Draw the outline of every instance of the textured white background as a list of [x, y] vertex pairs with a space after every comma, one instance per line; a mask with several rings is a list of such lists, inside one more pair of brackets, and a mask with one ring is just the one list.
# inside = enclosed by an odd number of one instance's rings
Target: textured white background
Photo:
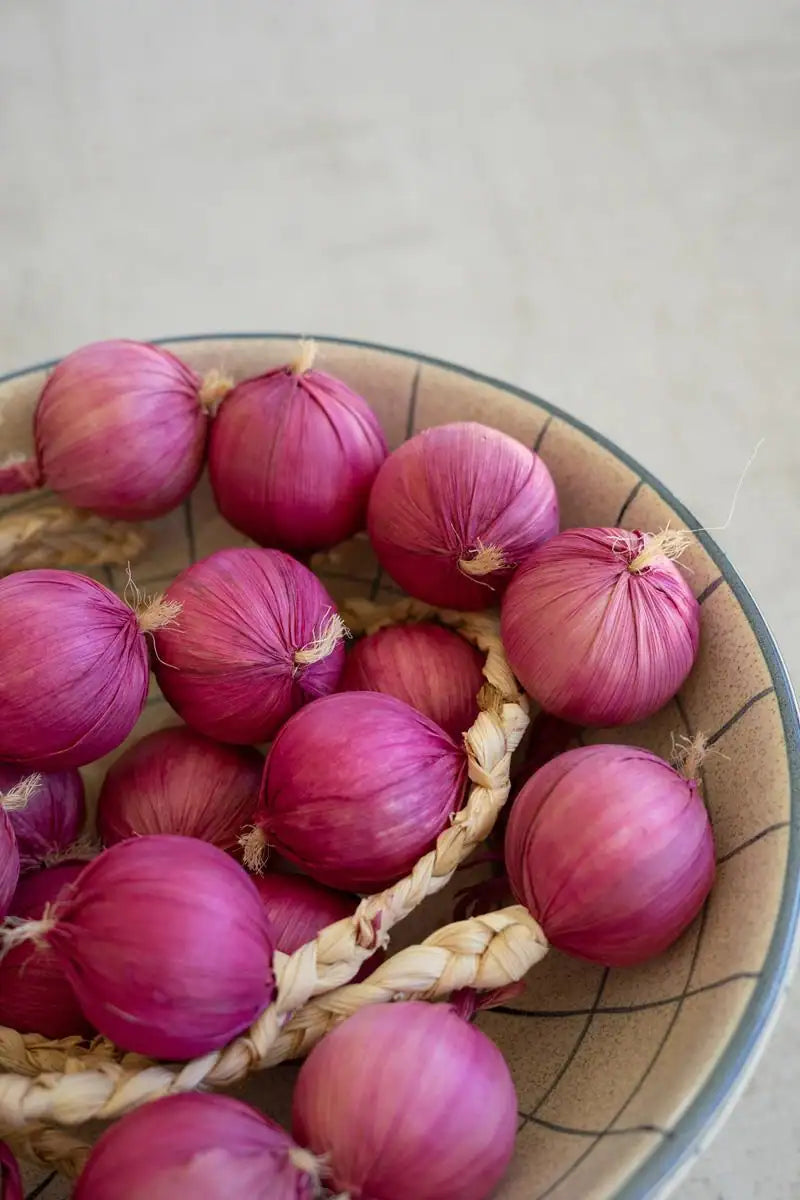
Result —
[[[440, 355], [531, 388], [599, 428], [640, 459], [711, 527], [724, 519], [739, 472], [759, 437], [768, 439], [746, 482], [734, 523], [718, 538], [755, 593], [796, 675], [800, 675], [800, 440], [798, 428], [800, 5], [778, 0], [140, 0], [1, 0], [0, 25], [0, 372], [64, 353], [91, 339], [234, 330], [305, 330], [373, 339]], [[800, 1193], [800, 1001], [796, 990], [766, 1056], [729, 1123], [678, 1191], [685, 1200], [797, 1197]]]

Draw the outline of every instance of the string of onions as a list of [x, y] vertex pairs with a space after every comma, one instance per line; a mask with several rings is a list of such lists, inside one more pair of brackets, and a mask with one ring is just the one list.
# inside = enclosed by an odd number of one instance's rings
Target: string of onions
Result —
[[59, 570], [31, 570], [13, 574], [0, 581], [0, 760], [45, 771], [73, 768], [97, 760], [125, 740], [145, 705], [149, 683], [149, 657], [145, 634], [167, 627], [179, 612], [179, 604], [156, 596], [133, 609], [103, 585], [83, 575]]
[[204, 462], [209, 413], [233, 384], [214, 370], [203, 379], [168, 351], [145, 343], [119, 339], [90, 344], [66, 356], [51, 373], [40, 396], [34, 417], [35, 459], [13, 458], [0, 468], [0, 495], [47, 486], [67, 503], [110, 519], [137, 520], [159, 517], [181, 503], [196, 483]]

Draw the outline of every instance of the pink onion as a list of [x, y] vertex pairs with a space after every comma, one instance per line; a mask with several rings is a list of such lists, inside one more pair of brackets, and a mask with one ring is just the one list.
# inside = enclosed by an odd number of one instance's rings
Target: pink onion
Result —
[[344, 661], [343, 626], [330, 596], [312, 572], [281, 551], [241, 549], [222, 550], [184, 570], [166, 592], [168, 599], [182, 605], [181, 622], [156, 636], [156, 675], [165, 697], [188, 724], [219, 741], [247, 744], [268, 740], [288, 717], [303, 704], [336, 688]]
[[0, 581], [0, 759], [48, 771], [79, 766], [103, 756], [126, 738], [144, 706], [149, 684], [149, 656], [144, 634], [173, 619], [177, 610], [158, 597], [136, 612], [103, 585], [87, 577], [67, 571], [31, 570], [11, 575]]
[[[399, 700], [379, 693], [354, 692], [331, 695], [300, 711], [280, 731], [268, 756], [262, 787], [263, 807], [254, 818], [262, 839], [320, 883], [350, 891], [372, 892], [397, 881], [432, 847], [451, 816], [462, 805], [467, 769], [466, 753], [434, 723]], [[258, 848], [258, 836], [249, 840], [247, 862]]]
[[20, 872], [20, 859], [18, 845], [10, 815], [3, 802], [0, 802], [0, 918], [4, 917], [7, 912], [18, 883]]
[[7, 946], [32, 938], [50, 947], [58, 958], [89, 1022], [123, 1049], [154, 1057], [187, 1059], [215, 1050], [246, 1028], [269, 1003], [274, 991], [272, 931], [260, 896], [244, 870], [230, 856], [206, 842], [178, 836], [156, 835], [130, 839], [106, 850], [87, 865], [67, 895], [43, 921], [24, 924], [4, 935]]
[[[0, 1024], [22, 1033], [37, 1033], [46, 1038], [59, 1039], [74, 1035], [86, 1037], [91, 1035], [92, 1029], [83, 1014], [61, 961], [50, 947], [38, 949], [29, 941], [13, 946], [0, 960]], [[25, 876], [21, 881], [11, 904], [10, 912], [14, 917], [37, 920], [43, 917], [46, 905], [53, 903], [75, 882], [84, 867], [84, 863], [64, 863]]]
[[417, 625], [395, 626], [380, 630], [360, 640], [348, 654], [339, 686], [340, 691], [364, 690], [381, 692], [397, 697], [428, 717], [455, 738], [459, 738], [474, 722], [478, 713], [477, 695], [483, 683], [481, 655], [463, 638], [436, 624], [425, 623]]
[[[353, 915], [359, 903], [358, 897], [328, 888], [309, 879], [276, 871], [271, 871], [261, 876], [255, 876], [254, 881], [265, 905], [273, 931], [276, 949], [288, 955], [314, 939], [319, 932], [329, 925]], [[364, 964], [353, 980], [357, 982], [369, 975], [384, 959], [383, 951], [377, 951]]]
[[370, 537], [382, 566], [404, 590], [430, 604], [468, 610], [480, 609], [495, 603], [514, 567], [558, 530], [558, 506], [553, 482], [542, 460], [525, 446], [497, 430], [468, 421], [429, 429], [410, 439], [390, 455], [379, 472], [370, 497], [368, 520]]
[[518, 1119], [515, 1089], [501, 1052], [480, 1030], [464, 1021], [450, 1005], [403, 1002], [361, 1009], [334, 1030], [315, 1047], [301, 1068], [293, 1099], [292, 1128], [296, 1140], [324, 1158], [327, 1166], [326, 1180], [335, 1191], [369, 1200], [485, 1200], [502, 1178], [511, 1159]]
[[204, 459], [209, 408], [231, 387], [214, 372], [204, 381], [170, 353], [155, 346], [128, 340], [112, 340], [85, 346], [63, 359], [51, 374], [41, 394], [35, 414], [36, 460], [9, 464], [0, 475], [0, 494], [46, 485], [71, 505], [92, 510], [105, 518], [136, 520], [157, 517], [175, 507], [189, 494], [200, 473]]
[[98, 831], [104, 843], [110, 845], [135, 835], [152, 834], [175, 834], [204, 839], [224, 850], [237, 848], [242, 826], [251, 815], [259, 794], [263, 757], [255, 749], [220, 745], [184, 726], [153, 732], [128, 749], [111, 767], [103, 784], [98, 804]]
[[[80, 836], [85, 820], [84, 784], [79, 773], [75, 768], [61, 771], [37, 774], [26, 789], [25, 804], [11, 809], [9, 818], [15, 831], [20, 858], [22, 872], [34, 870], [51, 858], [61, 855], [73, 845]], [[30, 776], [30, 769], [0, 762], [0, 796], [24, 784]]]
[[311, 368], [315, 347], [304, 343], [296, 362], [240, 384], [225, 399], [212, 425], [209, 452], [210, 479], [222, 516], [258, 543], [302, 554], [329, 547], [352, 536], [365, 525], [367, 500], [374, 478], [388, 451], [377, 417], [366, 402], [339, 379]]
[[635, 722], [657, 711], [677, 692], [693, 665], [699, 642], [699, 606], [677, 566], [661, 551], [662, 541], [621, 529], [569, 529], [538, 549], [516, 573], [502, 602], [502, 636], [509, 662], [526, 691], [548, 712], [580, 724], [607, 726]]
[[592, 745], [568, 751], [545, 765], [527, 782], [513, 804], [505, 838], [506, 867], [514, 893], [540, 923], [552, 946], [608, 966], [637, 965], [669, 946], [697, 915], [712, 885], [715, 873], [713, 836], [696, 780], [685, 778], [664, 761], [645, 749], [616, 745]]
[[107, 1130], [95, 1146], [74, 1192], [74, 1200], [189, 1200], [311, 1200], [316, 1193], [317, 1165], [312, 1155], [300, 1149], [280, 1126], [238, 1100], [222, 1095], [184, 1094], [167, 1096], [131, 1112]]
[[16, 1160], [6, 1143], [0, 1142], [0, 1200], [23, 1200], [23, 1194], [22, 1183], [19, 1168]]

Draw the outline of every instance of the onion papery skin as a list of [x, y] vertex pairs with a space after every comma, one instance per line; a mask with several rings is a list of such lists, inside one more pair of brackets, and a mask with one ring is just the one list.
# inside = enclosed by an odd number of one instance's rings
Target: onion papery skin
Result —
[[16, 1159], [9, 1148], [4, 1142], [0, 1142], [0, 1200], [23, 1200], [23, 1192], [20, 1172]]
[[512, 805], [505, 841], [506, 866], [513, 892], [541, 925], [550, 943], [563, 951], [611, 967], [636, 965], [662, 952], [683, 932], [700, 910], [715, 878], [714, 838], [696, 780], [687, 780], [654, 753], [635, 747], [598, 744], [570, 750], [543, 766], [524, 786]]
[[382, 629], [359, 640], [348, 654], [339, 687], [340, 691], [375, 691], [394, 696], [428, 717], [456, 739], [471, 727], [478, 715], [477, 695], [483, 683], [483, 657], [464, 638], [436, 624], [424, 623]]
[[255, 818], [270, 845], [320, 883], [352, 892], [372, 892], [398, 881], [433, 844], [463, 801], [467, 769], [466, 752], [430, 720], [397, 699], [379, 693], [351, 692], [327, 697], [300, 711], [282, 728], [268, 755], [262, 787], [262, 808]]
[[184, 726], [154, 731], [124, 752], [107, 773], [99, 796], [97, 821], [100, 837], [106, 847], [133, 836], [152, 834], [171, 834], [199, 838], [230, 852], [238, 847], [239, 833], [257, 804], [264, 762], [262, 754], [252, 748], [221, 745]]
[[17, 887], [20, 874], [20, 859], [16, 836], [8, 813], [0, 805], [0, 918], [4, 917], [8, 911], [13, 896]]
[[[407, 441], [390, 455], [378, 473], [370, 498], [368, 516], [369, 535], [382, 566], [406, 592], [428, 603], [463, 610], [478, 610], [496, 603], [514, 568], [558, 530], [558, 506], [554, 484], [543, 461], [531, 450], [499, 431], [476, 423], [465, 422], [428, 429]], [[482, 548], [496, 550], [505, 566], [475, 577], [464, 568]]]
[[128, 736], [145, 703], [149, 682], [148, 648], [134, 612], [110, 590], [88, 577], [67, 571], [33, 570], [17, 572], [0, 581], [0, 760], [48, 771], [80, 766], [96, 760], [120, 744]]
[[166, 699], [186, 722], [207, 736], [223, 742], [250, 744], [269, 740], [291, 714], [307, 702], [336, 689], [344, 663], [344, 649], [340, 641], [320, 660], [304, 666], [295, 661], [298, 651], [314, 643], [335, 613], [335, 603], [314, 573], [279, 550], [243, 549], [220, 550], [183, 571], [167, 591], [167, 598], [182, 603], [180, 622], [156, 633], [156, 676]]
[[66, 502], [109, 519], [138, 520], [159, 517], [178, 505], [190, 493], [203, 466], [209, 418], [198, 400], [201, 379], [169, 352], [148, 344], [127, 340], [111, 340], [88, 345], [67, 356], [53, 370], [38, 401], [34, 424], [36, 450], [42, 481]]
[[[60, 958], [48, 947], [37, 948], [32, 942], [24, 942], [10, 948], [0, 960], [0, 1024], [22, 1033], [37, 1033], [46, 1038], [59, 1039], [73, 1036], [90, 1037], [93, 1029], [84, 1016]], [[25, 876], [20, 882], [11, 904], [10, 913], [15, 917], [35, 920], [42, 917], [46, 905], [55, 902], [77, 879], [84, 867], [84, 863], [63, 863]]]
[[308, 1158], [279, 1125], [237, 1100], [227, 1096], [190, 1093], [165, 1097], [132, 1111], [108, 1129], [98, 1141], [77, 1184], [73, 1200], [233, 1200], [311, 1200], [315, 1193], [311, 1174], [295, 1164]]
[[403, 1002], [361, 1009], [321, 1040], [301, 1068], [293, 1099], [292, 1128], [295, 1139], [326, 1159], [329, 1187], [348, 1195], [374, 1200], [486, 1200], [504, 1175], [512, 1154], [518, 1118], [516, 1095], [508, 1068], [499, 1050], [484, 1034], [458, 1016], [450, 1005]]
[[637, 574], [628, 567], [647, 542], [640, 533], [611, 528], [569, 529], [538, 549], [517, 571], [503, 599], [501, 630], [510, 665], [525, 689], [546, 711], [573, 723], [603, 727], [639, 721], [658, 710], [679, 691], [695, 660], [699, 642], [699, 605], [676, 564], [663, 555]]
[[365, 400], [338, 379], [315, 369], [298, 374], [285, 366], [239, 384], [223, 401], [211, 428], [209, 452], [210, 479], [219, 509], [228, 522], [260, 544], [304, 555], [331, 547], [365, 527], [367, 501], [376, 474], [388, 451], [379, 421]]
[[[80, 835], [86, 818], [84, 787], [79, 771], [72, 769], [39, 774], [36, 786], [24, 807], [10, 811], [8, 816], [16, 835], [22, 873], [35, 870], [51, 856], [59, 855], [70, 848]], [[0, 762], [0, 794], [8, 792], [30, 775], [30, 769], [13, 764]]]
[[261, 898], [246, 872], [230, 856], [206, 842], [177, 836], [157, 835], [134, 838], [111, 847], [86, 866], [66, 899], [55, 909], [55, 923], [45, 939], [60, 960], [89, 1022], [119, 1047], [151, 1057], [184, 1060], [215, 1050], [248, 1027], [272, 999], [275, 983], [272, 969], [273, 937]]
[[[253, 879], [265, 905], [273, 931], [276, 949], [288, 956], [314, 939], [321, 930], [340, 920], [352, 917], [359, 903], [359, 897], [326, 887], [302, 876], [275, 871], [270, 871]], [[364, 963], [352, 982], [358, 982], [367, 977], [384, 959], [383, 951], [378, 950]]]

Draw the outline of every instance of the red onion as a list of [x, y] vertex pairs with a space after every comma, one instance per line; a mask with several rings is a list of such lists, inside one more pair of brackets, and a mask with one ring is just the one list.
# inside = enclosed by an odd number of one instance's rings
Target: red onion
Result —
[[263, 766], [263, 757], [253, 748], [223, 746], [185, 727], [162, 729], [149, 734], [125, 752], [110, 769], [103, 784], [98, 805], [98, 830], [104, 843], [110, 845], [135, 835], [152, 834], [175, 834], [204, 839], [224, 850], [237, 848], [242, 826], [251, 815], [258, 797]]
[[0, 919], [6, 914], [17, 886], [20, 873], [20, 859], [18, 846], [12, 822], [6, 804], [10, 808], [16, 802], [13, 795], [0, 801]]
[[[38, 949], [29, 941], [12, 947], [0, 960], [0, 1024], [22, 1033], [37, 1033], [46, 1038], [58, 1039], [75, 1035], [88, 1037], [93, 1031], [83, 1014], [60, 959], [49, 946]], [[64, 863], [25, 876], [21, 881], [11, 904], [10, 912], [14, 917], [37, 920], [42, 918], [47, 905], [52, 903], [77, 879], [84, 867], [84, 863]]]
[[149, 658], [144, 633], [158, 628], [175, 617], [177, 609], [158, 596], [136, 612], [103, 585], [83, 575], [57, 570], [30, 570], [11, 575], [0, 581], [0, 759], [49, 771], [79, 766], [101, 757], [125, 740], [144, 706], [149, 684]]
[[15, 1157], [5, 1143], [0, 1142], [0, 1200], [23, 1200], [23, 1194], [22, 1183], [19, 1168]]
[[[466, 754], [434, 723], [399, 700], [379, 693], [354, 692], [331, 695], [300, 711], [280, 731], [268, 756], [262, 787], [263, 809], [255, 816], [259, 835], [318, 882], [350, 891], [372, 892], [397, 881], [431, 848], [452, 814], [461, 807], [467, 772]], [[258, 834], [250, 840], [248, 861], [258, 849]]]
[[94, 1148], [75, 1189], [74, 1200], [226, 1200], [313, 1200], [319, 1168], [313, 1156], [299, 1148], [279, 1125], [238, 1100], [222, 1095], [185, 1094], [164, 1097], [129, 1113], [105, 1132]]
[[364, 690], [381, 692], [397, 697], [428, 717], [457, 739], [474, 723], [478, 713], [477, 695], [483, 683], [483, 657], [464, 638], [436, 624], [425, 623], [416, 625], [394, 626], [380, 630], [358, 641], [347, 657], [339, 687], [340, 691]]
[[607, 726], [635, 722], [657, 711], [677, 692], [693, 665], [699, 642], [699, 606], [678, 568], [666, 554], [672, 550], [661, 535], [654, 538], [620, 529], [569, 529], [538, 549], [517, 572], [502, 602], [502, 638], [512, 668], [527, 692], [548, 712], [580, 724]]
[[[253, 878], [267, 910], [273, 931], [276, 949], [288, 955], [314, 939], [319, 932], [329, 925], [353, 915], [359, 903], [358, 897], [328, 888], [304, 877], [272, 871]], [[363, 965], [352, 982], [358, 982], [367, 977], [384, 958], [382, 951], [377, 951]]]
[[610, 966], [638, 964], [666, 949], [697, 915], [714, 879], [714, 846], [710, 824], [697, 784], [645, 749], [616, 745], [592, 745], [568, 751], [545, 765], [527, 782], [512, 805], [505, 841], [506, 866], [514, 893], [540, 923], [551, 944], [566, 952]]
[[211, 1052], [248, 1027], [274, 996], [272, 932], [260, 896], [244, 870], [231, 857], [210, 844], [191, 838], [161, 835], [137, 837], [111, 847], [87, 865], [70, 891], [42, 921], [24, 924], [5, 933], [6, 946], [32, 939], [51, 948], [61, 963], [86, 1016], [99, 1031], [123, 1048], [152, 1057], [186, 1059]]
[[302, 1066], [293, 1098], [292, 1127], [296, 1140], [324, 1158], [327, 1167], [326, 1182], [347, 1196], [396, 1200], [486, 1200], [501, 1179], [511, 1159], [518, 1119], [515, 1089], [501, 1052], [480, 1030], [464, 1021], [450, 1005], [404, 1002], [361, 1009], [321, 1040]]
[[79, 837], [85, 821], [84, 785], [79, 772], [73, 769], [30, 776], [29, 769], [0, 762], [0, 796], [26, 782], [26, 777], [31, 779], [24, 805], [10, 811], [9, 818], [15, 831], [22, 872], [34, 870], [53, 857], [61, 855], [71, 847]]
[[554, 484], [545, 465], [535, 453], [498, 430], [468, 421], [429, 429], [407, 441], [389, 456], [378, 474], [370, 497], [368, 521], [371, 540], [382, 566], [408, 593], [431, 604], [467, 610], [481, 609], [495, 603], [513, 568], [558, 530], [558, 508]]
[[365, 401], [340, 380], [311, 368], [316, 347], [305, 343], [296, 362], [240, 384], [227, 396], [213, 423], [210, 436], [209, 465], [211, 483], [222, 515], [234, 526], [260, 544], [278, 547], [304, 555], [337, 544], [364, 528], [368, 496], [376, 474], [388, 451], [377, 417]]
[[175, 507], [189, 494], [200, 473], [204, 459], [208, 420], [207, 411], [231, 386], [214, 371], [204, 381], [170, 353], [155, 346], [128, 340], [112, 340], [85, 346], [63, 359], [51, 374], [41, 394], [35, 414], [36, 462], [24, 461], [8, 464], [0, 476], [0, 494], [46, 485], [72, 506], [89, 509], [106, 518], [136, 520], [157, 517]]
[[344, 661], [342, 639], [344, 628], [329, 594], [310, 570], [280, 551], [241, 549], [222, 550], [183, 571], [167, 591], [167, 597], [183, 606], [179, 624], [157, 634], [157, 679], [167, 700], [190, 725], [219, 741], [247, 744], [268, 740], [290, 715], [303, 704], [336, 688]]

